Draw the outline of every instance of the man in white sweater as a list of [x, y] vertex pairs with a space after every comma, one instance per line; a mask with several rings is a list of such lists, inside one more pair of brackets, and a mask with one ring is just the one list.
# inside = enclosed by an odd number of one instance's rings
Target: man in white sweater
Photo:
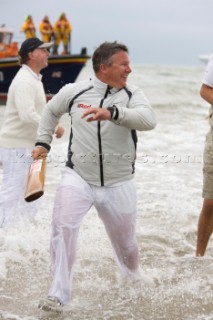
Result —
[[[42, 110], [46, 103], [46, 99], [42, 81], [42, 76], [39, 72], [48, 65], [49, 49], [53, 43], [44, 43], [37, 38], [31, 38], [24, 41], [21, 46], [19, 53], [19, 60], [21, 67], [14, 78], [9, 88], [7, 102], [3, 121], [0, 133], [0, 160], [3, 165], [3, 180], [0, 192], [0, 227], [4, 227], [10, 224], [22, 216], [27, 216], [32, 219], [36, 213], [37, 201], [30, 203], [25, 202], [24, 195], [28, 170], [32, 161], [31, 152], [36, 138], [36, 134], [41, 115]], [[59, 127], [56, 136], [60, 137], [63, 133], [63, 128]]]

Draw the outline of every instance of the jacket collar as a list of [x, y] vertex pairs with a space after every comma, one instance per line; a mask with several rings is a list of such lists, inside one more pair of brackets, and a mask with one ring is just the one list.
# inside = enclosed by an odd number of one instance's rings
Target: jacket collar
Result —
[[93, 81], [93, 85], [96, 90], [101, 94], [104, 95], [106, 93], [107, 89], [109, 89], [111, 94], [115, 93], [119, 91], [119, 89], [115, 88], [109, 88], [109, 85], [101, 81], [96, 77], [94, 77], [92, 81]]

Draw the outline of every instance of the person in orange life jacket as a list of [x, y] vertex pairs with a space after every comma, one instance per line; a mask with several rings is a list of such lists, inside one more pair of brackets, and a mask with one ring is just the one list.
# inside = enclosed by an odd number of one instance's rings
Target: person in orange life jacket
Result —
[[34, 24], [33, 19], [31, 15], [27, 15], [25, 19], [25, 21], [21, 28], [20, 32], [24, 32], [25, 33], [26, 39], [32, 38], [36, 37], [36, 29]]
[[53, 34], [53, 28], [49, 20], [49, 18], [46, 14], [40, 23], [39, 26], [39, 30], [41, 34], [42, 41], [45, 42], [51, 42], [51, 41]]
[[53, 52], [53, 54], [58, 54], [58, 48], [61, 42], [63, 43], [63, 50], [64, 48], [63, 54], [69, 54], [70, 52], [70, 48], [68, 48], [70, 45], [72, 28], [70, 23], [67, 18], [65, 13], [62, 13], [59, 17], [59, 18], [55, 23], [53, 28], [54, 30], [54, 34], [55, 42]]

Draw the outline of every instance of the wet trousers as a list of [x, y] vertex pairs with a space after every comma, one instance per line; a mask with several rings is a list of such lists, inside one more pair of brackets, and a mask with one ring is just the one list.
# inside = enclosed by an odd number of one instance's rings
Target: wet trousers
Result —
[[29, 167], [32, 161], [31, 153], [32, 149], [18, 148], [0, 148], [0, 161], [3, 165], [3, 169], [2, 182], [0, 190], [0, 228], [2, 228], [12, 224], [21, 218], [26, 217], [32, 219], [35, 215], [37, 211], [38, 200], [30, 203], [27, 203], [24, 199], [24, 195], [26, 186], [27, 178]]
[[51, 252], [53, 280], [47, 297], [56, 297], [64, 304], [70, 303], [74, 263], [76, 258], [76, 247], [79, 230], [82, 220], [92, 206], [96, 208], [98, 214], [104, 225], [114, 250], [116, 260], [121, 273], [124, 277], [133, 276], [139, 272], [139, 264], [138, 249], [135, 236], [137, 199], [136, 188], [134, 180], [130, 180], [113, 187], [98, 187], [87, 183], [77, 174], [71, 169], [65, 168], [62, 173], [62, 181], [57, 191], [55, 201], [53, 213], [51, 244]]

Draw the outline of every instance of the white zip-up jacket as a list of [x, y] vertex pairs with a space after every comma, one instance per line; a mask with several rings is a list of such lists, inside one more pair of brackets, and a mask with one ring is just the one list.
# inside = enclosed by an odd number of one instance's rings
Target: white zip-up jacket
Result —
[[[49, 150], [54, 130], [60, 118], [64, 113], [68, 113], [71, 117], [71, 129], [68, 150], [68, 157], [66, 165], [74, 170], [86, 181], [91, 184], [99, 186], [111, 186], [133, 178], [136, 155], [137, 136], [136, 131], [149, 130], [153, 129], [156, 125], [156, 119], [155, 114], [148, 101], [144, 95], [141, 89], [134, 86], [128, 86], [122, 89], [109, 88], [109, 86], [96, 78], [92, 80], [88, 80], [66, 85], [49, 101], [44, 110], [39, 127], [36, 145], [44, 146]], [[104, 108], [113, 107], [114, 112], [112, 120], [88, 122], [81, 117], [86, 108], [98, 108], [96, 107]]]

